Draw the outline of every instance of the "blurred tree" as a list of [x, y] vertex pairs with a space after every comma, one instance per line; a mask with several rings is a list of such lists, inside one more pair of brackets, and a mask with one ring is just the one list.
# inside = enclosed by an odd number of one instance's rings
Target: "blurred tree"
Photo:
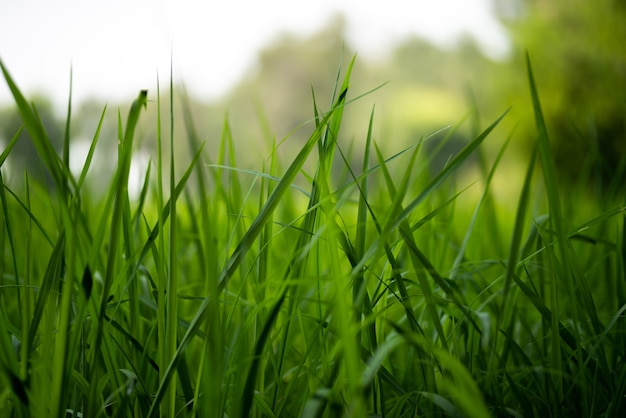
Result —
[[[10, 180], [18, 182], [23, 179], [24, 171], [27, 170], [30, 177], [42, 180], [47, 178], [48, 174], [33, 144], [33, 142], [27, 130], [23, 130], [18, 140], [9, 157], [8, 161], [11, 168]], [[57, 152], [61, 151], [63, 139], [63, 124], [57, 119], [51, 101], [40, 95], [36, 95], [32, 102], [35, 103], [38, 113], [53, 145]], [[0, 137], [5, 143], [15, 135], [23, 124], [21, 117], [14, 106], [8, 106], [0, 110]], [[48, 183], [52, 186], [52, 182]]]
[[[536, 0], [500, 0], [497, 4], [499, 14], [509, 29], [515, 45], [519, 47], [513, 58], [517, 71], [523, 67], [524, 49], [529, 51], [558, 166], [562, 174], [571, 181], [584, 181], [589, 174], [602, 185], [624, 181], [624, 164], [626, 153], [626, 45], [626, 2], [614, 0], [599, 0], [595, 1], [575, 0], [540, 1]], [[598, 163], [592, 167], [585, 167], [589, 155], [596, 156]], [[512, 77], [500, 75], [495, 77], [500, 83], [511, 83]], [[522, 84], [518, 83], [519, 88], [528, 88]]]
[[[340, 16], [336, 16], [325, 28], [307, 38], [301, 38], [291, 34], [284, 34], [271, 45], [260, 53], [256, 65], [227, 101], [227, 108], [232, 109], [238, 108], [251, 100], [258, 100], [267, 116], [269, 124], [280, 139], [302, 123], [313, 118], [311, 87], [314, 88], [319, 105], [323, 108], [329, 104], [336, 77], [336, 69], [341, 58], [350, 59], [354, 52], [347, 46], [344, 35], [345, 29], [345, 20]], [[308, 131], [295, 134], [302, 139], [308, 137]]]
[[[347, 135], [344, 147], [353, 147], [354, 155], [359, 155], [359, 148], [363, 146], [372, 105], [376, 104], [375, 138], [381, 146], [395, 151], [414, 143], [419, 138], [461, 120], [467, 111], [466, 88], [479, 73], [486, 60], [473, 43], [467, 41], [455, 49], [443, 50], [419, 38], [409, 37], [385, 54], [374, 57], [358, 56], [351, 80], [349, 98], [353, 98], [388, 82], [383, 88], [350, 104], [344, 115], [342, 133]], [[346, 40], [344, 17], [337, 16], [318, 32], [306, 38], [285, 34], [260, 54], [256, 65], [247, 76], [222, 102], [223, 107], [228, 109], [236, 140], [258, 138], [260, 130], [256, 120], [265, 117], [270, 134], [280, 140], [314, 115], [310, 87], [314, 88], [318, 105], [323, 111], [329, 105], [336, 79], [336, 69], [342, 59], [344, 68], [355, 53]], [[289, 141], [281, 146], [281, 150], [300, 147], [300, 140], [306, 139], [314, 127], [310, 124], [292, 134]], [[263, 156], [268, 151], [256, 148]], [[463, 144], [465, 138], [459, 137], [458, 144]], [[258, 161], [259, 153], [254, 154]]]

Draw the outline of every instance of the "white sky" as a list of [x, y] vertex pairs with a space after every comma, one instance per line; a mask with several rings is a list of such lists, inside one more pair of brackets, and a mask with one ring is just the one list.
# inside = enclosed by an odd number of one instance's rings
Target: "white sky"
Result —
[[[394, 42], [410, 34], [418, 34], [442, 45], [451, 45], [463, 34], [471, 33], [487, 51], [496, 56], [507, 52], [508, 41], [504, 30], [492, 15], [490, 7], [493, 0], [389, 0], [370, 2], [359, 0], [320, 0], [303, 2], [284, 0], [97, 0], [0, 0], [0, 57], [21, 89], [27, 93], [41, 91], [52, 96], [56, 104], [67, 102], [69, 87], [69, 69], [73, 67], [74, 101], [95, 95], [111, 102], [133, 96], [142, 88], [155, 89], [157, 70], [163, 86], [169, 79], [170, 61], [173, 56], [174, 80], [183, 80], [191, 92], [207, 98], [216, 97], [232, 86], [255, 61], [258, 51], [269, 44], [277, 35], [286, 31], [307, 36], [320, 29], [338, 11], [346, 16], [348, 40], [359, 54], [367, 56], [379, 54]], [[0, 76], [0, 105], [12, 101], [4, 79]]]

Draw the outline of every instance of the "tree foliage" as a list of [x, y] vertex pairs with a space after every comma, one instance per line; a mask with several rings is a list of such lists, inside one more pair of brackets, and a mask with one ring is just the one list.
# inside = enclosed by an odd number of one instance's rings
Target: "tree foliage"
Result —
[[[34, 176], [40, 180], [44, 179], [46, 175], [40, 158], [37, 154], [35, 147], [28, 132], [24, 129], [12, 151], [10, 160], [11, 168], [11, 174], [8, 180], [21, 181], [24, 172], [28, 171], [30, 177]], [[50, 101], [44, 97], [38, 95], [33, 101], [36, 105], [38, 115], [49, 136], [52, 144], [59, 153], [61, 151], [63, 134], [63, 124], [58, 118]], [[12, 107], [0, 108], [0, 143], [4, 142], [3, 147], [12, 138], [16, 135], [22, 126], [23, 122], [16, 108]]]
[[[501, 18], [509, 28], [515, 49], [512, 60], [518, 68], [526, 50], [531, 56], [537, 77], [543, 106], [551, 136], [558, 167], [564, 176], [572, 180], [580, 180], [581, 165], [589, 153], [599, 155], [601, 163], [589, 168], [592, 177], [604, 184], [624, 176], [624, 157], [626, 153], [626, 48], [624, 44], [626, 37], [626, 2], [611, 0], [600, 0], [592, 2], [581, 0], [557, 1], [517, 0], [499, 2]], [[498, 77], [500, 85], [511, 81], [509, 75]]]

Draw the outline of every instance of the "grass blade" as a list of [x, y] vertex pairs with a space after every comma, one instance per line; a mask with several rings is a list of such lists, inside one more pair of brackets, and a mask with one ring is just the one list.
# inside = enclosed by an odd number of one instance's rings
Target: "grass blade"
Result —
[[[327, 123], [338, 109], [342, 108], [345, 102], [346, 92], [342, 92], [338, 101], [324, 117], [321, 122], [287, 170], [259, 213], [242, 238], [221, 272], [217, 282], [217, 293], [221, 292], [249, 249], [264, 227], [271, 215], [297, 175], [311, 151], [320, 139]], [[156, 411], [155, 407], [160, 404], [163, 396], [177, 362], [179, 361], [182, 352], [192, 337], [197, 331], [205, 315], [208, 304], [212, 302], [217, 295], [211, 294], [206, 296], [191, 322], [187, 331], [181, 340], [177, 350], [166, 370], [152, 405], [149, 415], [153, 417]]]

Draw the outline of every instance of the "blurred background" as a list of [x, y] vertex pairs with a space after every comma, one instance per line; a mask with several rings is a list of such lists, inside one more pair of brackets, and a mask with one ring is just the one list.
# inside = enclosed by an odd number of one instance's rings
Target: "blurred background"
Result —
[[[157, 74], [166, 116], [171, 68], [175, 94], [176, 133], [180, 159], [189, 158], [184, 115], [191, 115], [200, 140], [207, 142], [208, 162], [215, 162], [226, 121], [238, 152], [238, 165], [260, 170], [270, 153], [273, 141], [281, 143], [279, 151], [289, 159], [313, 129], [312, 89], [321, 108], [328, 108], [340, 65], [343, 70], [357, 53], [350, 98], [371, 92], [350, 105], [345, 115], [342, 144], [357, 159], [364, 143], [370, 115], [375, 105], [374, 138], [389, 155], [416, 143], [418, 139], [447, 128], [427, 143], [426, 151], [437, 149], [437, 137], [455, 131], [447, 146], [428, 158], [433, 173], [469, 140], [511, 106], [512, 110], [485, 145], [485, 155], [495, 155], [506, 137], [515, 131], [498, 184], [505, 195], [522, 174], [536, 137], [524, 56], [530, 54], [563, 187], [584, 183], [591, 193], [601, 193], [624, 180], [626, 139], [626, 2], [614, 0], [553, 0], [483, 0], [407, 1], [391, 0], [373, 5], [355, 1], [320, 1], [316, 2], [260, 1], [32, 1], [0, 1], [0, 57], [21, 89], [34, 101], [55, 145], [61, 147], [67, 112], [71, 67], [73, 71], [72, 157], [79, 171], [106, 103], [107, 107], [99, 154], [113, 156], [117, 145], [117, 109], [124, 115], [139, 90], [148, 88], [150, 103], [143, 118], [134, 168], [138, 184], [149, 159], [155, 157]], [[2, 169], [9, 181], [19, 181], [27, 167], [33, 176], [42, 171], [26, 133]], [[0, 85], [0, 144], [3, 148], [22, 125], [4, 81]], [[94, 167], [97, 177], [111, 168], [111, 158], [101, 158]]]

